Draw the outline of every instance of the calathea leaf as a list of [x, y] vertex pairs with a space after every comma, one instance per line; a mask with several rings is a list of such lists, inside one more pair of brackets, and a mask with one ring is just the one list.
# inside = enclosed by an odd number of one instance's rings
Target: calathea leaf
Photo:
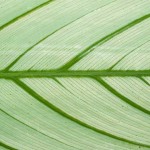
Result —
[[150, 13], [150, 1], [146, 0], [123, 1], [123, 0], [66, 0], [29, 0], [24, 2], [17, 0], [4, 1], [0, 0], [1, 4], [0, 17], [0, 106], [0, 137], [1, 145], [0, 149], [38, 150], [72, 150], [76, 149], [85, 150], [135, 150], [139, 149], [146, 150], [150, 149], [150, 48]]

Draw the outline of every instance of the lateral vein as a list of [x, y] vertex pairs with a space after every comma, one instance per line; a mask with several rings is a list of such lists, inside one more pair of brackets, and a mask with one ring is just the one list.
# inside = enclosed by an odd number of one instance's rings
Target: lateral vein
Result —
[[50, 33], [41, 39], [33, 45], [26, 50], [12, 62], [10, 62], [12, 63], [8, 65], [4, 70], [5, 71], [7, 71], [17, 63], [24, 55], [30, 51], [39, 44], [45, 40], [49, 37], [56, 33], [57, 32], [71, 24], [84, 17], [101, 8], [106, 6], [107, 5], [111, 4], [113, 2], [110, 3], [103, 6], [93, 10], [86, 14], [81, 16], [74, 20], [70, 22], [59, 28], [54, 31], [55, 32]]
[[149, 18], [150, 16], [150, 14], [146, 14], [148, 15], [145, 15], [135, 20], [124, 26], [120, 28], [108, 35], [102, 38], [95, 42], [91, 45], [85, 49], [77, 55], [74, 57], [69, 61], [61, 67], [58, 69], [63, 70], [67, 70], [82, 59], [84, 57], [94, 50], [99, 46], [105, 43], [114, 37], [118, 35], [132, 27], [145, 20]]
[[107, 83], [102, 79], [99, 77], [94, 77], [95, 80], [102, 85], [109, 91], [113, 94], [118, 97], [125, 102], [137, 109], [149, 115], [150, 115], [150, 111], [141, 106], [134, 102], [129, 99], [121, 94]]
[[46, 1], [46, 2], [39, 5], [28, 11], [24, 13], [19, 16], [18, 16], [15, 18], [11, 20], [5, 24], [0, 27], [0, 31], [12, 24], [18, 20], [33, 12], [47, 5], [52, 1], [54, 0], [50, 0]]
[[62, 116], [82, 126], [89, 129], [94, 131], [100, 134], [102, 134], [115, 139], [126, 142], [131, 144], [138, 145], [145, 147], [149, 147], [150, 149], [150, 145], [148, 145], [144, 144], [129, 140], [125, 138], [120, 137], [105, 131], [94, 127], [86, 123], [85, 123], [69, 114], [57, 107], [51, 103], [49, 102], [41, 96], [28, 86], [24, 83], [18, 79], [13, 79], [14, 82], [29, 94], [37, 100], [43, 104], [57, 113]]

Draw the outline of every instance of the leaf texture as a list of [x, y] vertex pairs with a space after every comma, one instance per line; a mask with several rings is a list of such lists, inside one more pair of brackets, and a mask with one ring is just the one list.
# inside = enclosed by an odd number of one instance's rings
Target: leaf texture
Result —
[[150, 25], [150, 0], [104, 0], [35, 0], [30, 0], [24, 1], [12, 0], [8, 1], [0, 0], [0, 68], [0, 150], [10, 149], [29, 150], [73, 150], [77, 149], [82, 150], [137, 150], [139, 149], [146, 150], [150, 149]]

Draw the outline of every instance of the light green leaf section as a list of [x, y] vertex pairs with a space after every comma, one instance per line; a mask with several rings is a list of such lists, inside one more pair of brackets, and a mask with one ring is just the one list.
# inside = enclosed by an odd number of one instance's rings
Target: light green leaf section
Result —
[[[3, 86], [3, 91], [7, 91], [6, 95], [1, 95], [3, 100], [2, 103], [2, 109], [8, 113], [13, 115], [17, 124], [21, 124], [21, 126], [29, 129], [34, 128], [34, 130], [43, 134], [47, 136], [45, 137], [50, 139], [48, 143], [53, 144], [53, 142], [52, 138], [55, 139], [60, 140], [60, 141], [69, 145], [73, 145], [78, 149], [92, 149], [92, 147], [99, 148], [109, 149], [113, 147], [116, 149], [127, 149], [123, 147], [128, 147], [128, 146], [134, 149], [138, 148], [132, 145], [131, 145], [124, 142], [120, 142], [112, 138], [99, 134], [98, 133], [91, 130], [87, 129], [83, 126], [78, 125], [78, 123], [76, 123], [60, 115], [56, 112], [43, 105], [24, 91], [13, 82], [11, 81], [3, 80], [2, 78], [1, 82], [1, 86]], [[5, 132], [7, 132], [7, 129], [1, 128], [4, 129], [0, 132], [5, 131], [1, 136], [5, 136]], [[23, 145], [16, 145], [17, 148], [19, 148]], [[7, 139], [3, 139], [4, 142], [7, 142]], [[8, 123], [12, 124], [10, 119]], [[25, 147], [28, 148], [28, 145], [25, 144]], [[30, 129], [28, 132], [30, 136]], [[13, 126], [9, 127], [13, 129]], [[14, 96], [15, 98], [15, 104], [14, 101]], [[41, 147], [40, 144], [39, 147]], [[16, 109], [11, 109], [14, 108]], [[58, 147], [59, 149], [59, 144]]]
[[[6, 114], [2, 112], [0, 113], [1, 119], [1, 138], [5, 143], [7, 142], [12, 143], [15, 148], [20, 149], [27, 149], [28, 146], [28, 149], [38, 149], [40, 150], [42, 146], [43, 148], [44, 149], [48, 149], [50, 146], [51, 148], [52, 149], [60, 149], [58, 150], [65, 149], [71, 149], [69, 150], [75, 149], [59, 142], [54, 139], [48, 138], [48, 137], [43, 135], [27, 126], [26, 126], [19, 122], [14, 119]], [[20, 143], [17, 142], [20, 141]], [[21, 139], [23, 140], [20, 140]]]
[[144, 77], [145, 80], [148, 85], [150, 85], [150, 77]]
[[150, 94], [150, 86], [144, 83], [141, 79], [137, 78], [129, 77], [120, 77], [122, 78], [118, 77], [110, 78], [107, 77], [103, 79], [105, 80], [105, 81], [114, 88], [119, 90], [117, 91], [119, 92], [123, 95], [127, 97], [136, 103], [148, 110], [150, 110], [150, 98], [149, 100]]
[[9, 149], [16, 150], [111, 150], [150, 150], [150, 25], [150, 0], [144, 0], [85, 0], [32, 0], [22, 1], [14, 0], [6, 1], [0, 0], [0, 87], [0, 150], [5, 150]]
[[47, 4], [47, 3], [51, 1], [49, 0], [25, 0], [27, 1], [21, 0], [10, 0], [8, 1], [4, 0], [0, 0], [0, 21], [1, 19], [0, 24], [0, 30], [5, 27], [9, 25], [12, 22], [17, 19], [18, 19], [24, 15], [31, 12], [39, 7], [40, 7]]
[[[92, 1], [94, 2], [89, 3], [88, 0], [82, 0], [84, 1], [76, 0], [77, 1], [71, 0], [55, 0], [57, 1], [52, 1], [43, 7], [40, 8], [25, 16], [12, 24], [6, 28], [3, 29], [0, 34], [1, 47], [0, 56], [1, 63], [0, 65], [0, 69], [3, 69], [13, 62], [16, 58], [25, 52], [30, 51], [34, 46], [39, 44], [42, 49], [46, 46], [48, 48], [47, 46], [42, 44], [41, 42], [46, 38], [53, 34], [58, 30], [59, 30], [65, 26], [89, 13], [95, 10], [108, 4], [109, 4], [109, 2], [110, 1], [106, 1], [102, 2], [102, 0], [97, 0], [97, 2]], [[83, 7], [87, 7], [84, 10]], [[44, 52], [45, 54], [45, 50], [41, 50]], [[114, 2], [111, 0], [110, 2]]]
[[[35, 70], [41, 70], [54, 69], [58, 68], [62, 66], [62, 64], [66, 63], [72, 59], [78, 54], [89, 47], [90, 45], [106, 36], [119, 28], [120, 28], [141, 17], [145, 14], [147, 14], [150, 9], [145, 9], [148, 8], [146, 0], [141, 6], [141, 1], [137, 1], [136, 6], [135, 3], [130, 1], [128, 4], [126, 1], [116, 1], [87, 15], [77, 20], [54, 34], [46, 39], [44, 41], [37, 45], [22, 57], [11, 69], [12, 70], [24, 70], [28, 69]], [[130, 10], [133, 10], [132, 15], [129, 15], [129, 17], [125, 17], [129, 14], [130, 14]], [[28, 57], [29, 61], [27, 63], [26, 61]], [[114, 24], [111, 23], [113, 20]], [[89, 35], [87, 36], [85, 38], [85, 35]], [[146, 21], [146, 25], [148, 24]], [[142, 9], [145, 8], [144, 10]], [[86, 63], [85, 61], [84, 64]]]
[[[150, 131], [149, 127], [150, 121], [149, 116], [143, 118], [143, 113], [138, 113], [138, 117], [136, 110], [132, 110], [131, 106], [129, 106], [125, 103], [121, 101], [109, 92], [102, 86], [98, 84], [94, 84], [92, 80], [86, 79], [72, 79], [69, 78], [65, 79], [59, 79], [60, 81], [67, 89], [65, 89], [60, 85], [54, 81], [50, 79], [33, 79], [26, 82], [26, 79], [24, 79], [26, 84], [30, 87], [40, 95], [46, 99], [51, 103], [60, 108], [69, 114], [96, 128], [101, 129], [115, 135], [130, 139], [136, 141], [142, 141], [148, 144], [147, 138], [150, 136], [146, 131]], [[141, 122], [146, 122], [140, 129]], [[145, 132], [141, 131], [145, 128]], [[136, 136], [132, 133], [136, 132]], [[111, 105], [114, 108], [110, 108]], [[128, 107], [128, 113], [126, 110]], [[144, 139], [140, 137], [145, 137]], [[146, 130], [146, 126], [148, 127]]]
[[96, 47], [94, 51], [93, 51], [88, 55], [82, 59], [77, 63], [71, 67], [71, 70], [95, 70], [104, 69], [125, 70], [146, 70], [150, 68], [150, 49], [149, 51], [150, 43], [149, 41], [150, 37], [150, 29], [149, 25], [150, 23], [150, 19], [148, 19], [129, 29], [118, 35], [107, 42], [103, 43], [105, 44], [100, 44], [100, 46]]

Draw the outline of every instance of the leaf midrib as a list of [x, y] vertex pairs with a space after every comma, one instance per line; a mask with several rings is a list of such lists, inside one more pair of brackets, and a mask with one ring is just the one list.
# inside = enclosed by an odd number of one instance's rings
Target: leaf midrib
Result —
[[137, 77], [150, 76], [150, 70], [137, 70], [139, 71], [133, 70], [100, 70], [67, 70], [46, 70], [38, 71], [34, 70], [36, 71], [11, 71], [3, 72], [5, 71], [0, 71], [0, 78], [28, 78], [45, 77], [81, 77], [98, 76], [117, 76], [115, 77], [119, 76], [123, 77], [128, 76]]

